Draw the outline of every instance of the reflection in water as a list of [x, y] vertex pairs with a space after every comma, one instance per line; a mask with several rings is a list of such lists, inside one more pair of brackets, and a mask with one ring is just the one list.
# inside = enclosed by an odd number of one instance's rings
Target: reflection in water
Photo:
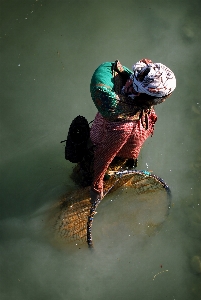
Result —
[[[201, 254], [200, 234], [201, 230], [201, 210], [200, 174], [201, 154], [200, 144], [201, 124], [201, 102], [199, 98], [199, 59], [201, 38], [200, 30], [200, 1], [170, 1], [162, 5], [157, 1], [101, 1], [83, 0], [56, 1], [36, 0], [8, 1], [3, 0], [1, 4], [1, 80], [1, 186], [0, 257], [1, 269], [0, 295], [2, 299], [87, 299], [91, 296], [95, 299], [133, 299], [134, 295], [136, 299], [198, 299], [200, 294]], [[89, 85], [92, 73], [101, 62], [119, 59], [122, 63], [130, 68], [134, 62], [143, 57], [148, 57], [154, 61], [162, 62], [173, 70], [177, 78], [177, 88], [170, 100], [156, 108], [159, 119], [153, 137], [146, 142], [140, 155], [139, 168], [152, 170], [170, 185], [173, 195], [173, 203], [169, 217], [160, 230], [153, 235], [134, 234], [130, 239], [122, 239], [119, 235], [120, 221], [112, 233], [113, 239], [97, 239], [95, 251], [91, 253], [85, 244], [79, 245], [68, 243], [59, 244], [49, 238], [49, 229], [45, 222], [50, 209], [61, 195], [75, 187], [69, 176], [72, 170], [72, 165], [64, 160], [64, 150], [59, 142], [64, 139], [72, 119], [79, 114], [84, 115], [89, 121], [93, 120], [96, 110], [90, 98]], [[101, 217], [105, 219], [104, 208], [97, 216], [97, 226], [101, 226]]]

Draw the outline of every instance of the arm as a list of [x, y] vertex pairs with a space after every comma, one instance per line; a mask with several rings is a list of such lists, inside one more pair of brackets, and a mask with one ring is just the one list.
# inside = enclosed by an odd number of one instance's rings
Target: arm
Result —
[[93, 100], [98, 110], [104, 118], [105, 118], [112, 121], [115, 120], [122, 119], [126, 119], [130, 117], [135, 115], [138, 111], [140, 109], [133, 105], [133, 100], [130, 98], [120, 94], [117, 94], [113, 91], [104, 86], [98, 86], [93, 94]]
[[134, 115], [137, 111], [136, 107], [134, 107], [133, 102], [131, 98], [121, 94], [121, 90], [122, 88], [130, 77], [132, 73], [129, 69], [121, 65], [118, 60], [113, 63], [104, 63], [97, 68], [92, 77], [90, 88], [92, 98], [98, 110], [104, 118], [114, 121], [120, 119], [126, 119]]

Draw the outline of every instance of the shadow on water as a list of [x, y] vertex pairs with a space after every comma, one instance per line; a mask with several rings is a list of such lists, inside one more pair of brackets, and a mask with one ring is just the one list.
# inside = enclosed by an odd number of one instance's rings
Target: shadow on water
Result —
[[[201, 42], [200, 25], [200, 1], [145, 1], [141, 2], [133, 0], [117, 1], [68, 0], [50, 1], [44, 0], [2, 1], [0, 5], [1, 13], [1, 89], [0, 106], [1, 158], [0, 263], [0, 299], [42, 299], [115, 299], [173, 299], [180, 300], [199, 299], [201, 292], [201, 197], [200, 184], [201, 150], [200, 146], [201, 126], [201, 103], [199, 96], [200, 46]], [[119, 59], [123, 64], [130, 68], [132, 64], [143, 57], [148, 57], [168, 65], [174, 72], [177, 78], [177, 88], [169, 100], [156, 108], [158, 119], [153, 137], [146, 141], [139, 158], [139, 169], [152, 170], [170, 185], [173, 195], [171, 212], [162, 227], [151, 235], [138, 231], [135, 223], [135, 234], [127, 237], [121, 225], [121, 213], [110, 235], [107, 235], [107, 220], [119, 214], [119, 208], [108, 210], [108, 216], [102, 205], [94, 223], [94, 233], [97, 238], [94, 251], [89, 251], [86, 244], [78, 244], [52, 239], [52, 228], [47, 227], [46, 218], [53, 206], [58, 203], [60, 196], [75, 187], [70, 178], [73, 165], [64, 160], [64, 149], [60, 142], [66, 138], [67, 131], [72, 119], [79, 114], [84, 115], [89, 121], [93, 120], [96, 110], [90, 98], [89, 85], [92, 73], [97, 66], [104, 61]], [[126, 217], [123, 222], [130, 224]]]

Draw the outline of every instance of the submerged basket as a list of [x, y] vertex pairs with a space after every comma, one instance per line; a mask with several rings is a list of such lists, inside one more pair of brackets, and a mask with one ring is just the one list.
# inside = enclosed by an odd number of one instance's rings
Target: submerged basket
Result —
[[[120, 171], [110, 172], [110, 178], [104, 184], [104, 194], [109, 196], [103, 198], [100, 202], [100, 206], [114, 195], [118, 195], [119, 200], [118, 205], [120, 205], [120, 215], [124, 213], [122, 208], [127, 209], [127, 214], [126, 218], [136, 218], [136, 208], [132, 208], [131, 203], [139, 202], [138, 207], [144, 203], [146, 204], [146, 214], [148, 215], [147, 224], [147, 228], [156, 228], [162, 224], [168, 215], [171, 202], [171, 193], [169, 187], [161, 178], [146, 171], [130, 170]], [[64, 238], [70, 241], [83, 242], [88, 242], [89, 247], [93, 247], [92, 238], [92, 225], [99, 202], [91, 204], [89, 194], [90, 196], [90, 190], [89, 186], [84, 188], [80, 188], [73, 192], [65, 195], [61, 201], [58, 214], [57, 215], [55, 223], [55, 229], [60, 237]], [[150, 206], [150, 210], [154, 212], [158, 209], [158, 215], [157, 220], [150, 220], [148, 209]], [[106, 215], [111, 213], [111, 209], [107, 204], [104, 211]], [[116, 218], [116, 222], [121, 222], [121, 220]], [[125, 197], [129, 191], [129, 197]]]

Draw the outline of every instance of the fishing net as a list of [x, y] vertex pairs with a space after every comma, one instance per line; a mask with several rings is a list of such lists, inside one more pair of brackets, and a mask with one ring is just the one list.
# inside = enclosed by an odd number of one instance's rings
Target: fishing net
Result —
[[[63, 196], [60, 203], [59, 208], [54, 227], [57, 233], [61, 238], [81, 243], [86, 242], [88, 243], [89, 247], [93, 247], [92, 236], [92, 222], [97, 219], [95, 215], [99, 205], [103, 207], [105, 202], [116, 194], [120, 201], [116, 201], [115, 206], [119, 208], [120, 216], [124, 216], [126, 220], [130, 220], [127, 226], [131, 226], [131, 219], [139, 220], [139, 207], [136, 209], [135, 205], [136, 201], [141, 208], [144, 207], [140, 213], [146, 220], [147, 228], [152, 229], [160, 226], [166, 218], [169, 212], [171, 197], [170, 189], [162, 179], [146, 171], [130, 170], [123, 170], [119, 171], [108, 171], [110, 178], [104, 182], [104, 191], [105, 197], [99, 202], [91, 204], [89, 194], [90, 196], [90, 187], [78, 188], [77, 190]], [[108, 227], [109, 223], [115, 223], [118, 221], [120, 225], [125, 226], [125, 220], [122, 219], [122, 225], [120, 219], [113, 212], [113, 208], [106, 204], [104, 216], [108, 214], [108, 218], [109, 222], [105, 222], [104, 219], [100, 222]]]

